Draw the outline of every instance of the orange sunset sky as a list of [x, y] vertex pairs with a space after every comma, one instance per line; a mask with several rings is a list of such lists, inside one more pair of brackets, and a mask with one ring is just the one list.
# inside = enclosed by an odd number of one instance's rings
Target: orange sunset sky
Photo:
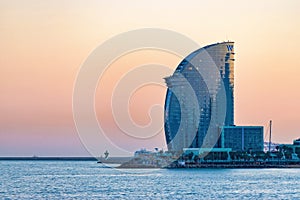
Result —
[[[72, 107], [72, 93], [77, 74], [82, 64], [96, 47], [113, 36], [128, 31], [141, 28], [158, 28], [171, 30], [187, 36], [202, 46], [227, 40], [235, 41], [235, 123], [239, 125], [262, 125], [266, 127], [269, 120], [273, 119], [273, 142], [291, 143], [293, 139], [300, 138], [300, 58], [300, 0], [257, 0], [247, 1], [231, 0], [227, 1], [217, 0], [208, 1], [200, 0], [166, 0], [162, 1], [130, 0], [109, 1], [95, 0], [88, 1], [78, 0], [0, 0], [0, 152], [0, 156], [88, 156], [89, 154], [80, 140], [73, 120]], [[117, 146], [131, 152], [142, 147], [161, 147], [165, 145], [163, 131], [153, 137], [147, 142], [143, 141], [139, 143], [122, 137], [111, 123], [111, 114], [105, 109], [110, 102], [106, 99], [112, 94], [114, 86], [126, 71], [145, 63], [160, 63], [172, 69], [176, 68], [181, 59], [165, 52], [145, 50], [132, 53], [115, 61], [99, 83], [95, 98], [95, 109], [99, 121], [105, 124], [107, 133]], [[156, 104], [163, 106], [166, 88], [158, 85], [142, 87], [133, 94], [129, 108], [133, 120], [140, 125], [147, 125], [151, 120], [148, 114], [151, 105]], [[163, 123], [163, 116], [161, 110], [154, 113], [157, 120]], [[163, 78], [169, 74], [161, 74]]]

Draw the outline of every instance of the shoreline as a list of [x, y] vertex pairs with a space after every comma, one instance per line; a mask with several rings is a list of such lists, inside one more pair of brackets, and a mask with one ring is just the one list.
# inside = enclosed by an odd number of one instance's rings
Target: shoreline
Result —
[[177, 162], [175, 162], [165, 166], [156, 164], [150, 164], [128, 163], [124, 163], [117, 168], [132, 169], [147, 169], [151, 168], [162, 169], [186, 169], [190, 168], [191, 169], [202, 168], [223, 169], [245, 169], [258, 168], [256, 169], [262, 168], [260, 169], [267, 168], [300, 168], [300, 161], [269, 161], [265, 162], [245, 161], [232, 161], [228, 162], [210, 162], [194, 163], [190, 163], [180, 164]]

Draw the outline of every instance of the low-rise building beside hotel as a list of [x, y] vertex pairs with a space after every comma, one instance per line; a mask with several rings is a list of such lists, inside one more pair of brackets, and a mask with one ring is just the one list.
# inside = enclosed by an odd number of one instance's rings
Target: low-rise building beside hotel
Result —
[[263, 126], [224, 126], [221, 131], [221, 148], [231, 148], [233, 152], [234, 151], [250, 151], [248, 150], [257, 151], [263, 151], [264, 145], [264, 130]]

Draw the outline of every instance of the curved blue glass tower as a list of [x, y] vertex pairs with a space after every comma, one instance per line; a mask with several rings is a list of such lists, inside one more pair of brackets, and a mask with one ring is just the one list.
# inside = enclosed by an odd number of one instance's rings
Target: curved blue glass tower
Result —
[[166, 139], [169, 150], [180, 151], [184, 148], [220, 147], [218, 137], [220, 132], [220, 127], [234, 125], [234, 42], [223, 42], [209, 45], [197, 50], [186, 57], [178, 66], [172, 76], [164, 78], [168, 88], [165, 103], [165, 112], [164, 114], [165, 122], [164, 126]]

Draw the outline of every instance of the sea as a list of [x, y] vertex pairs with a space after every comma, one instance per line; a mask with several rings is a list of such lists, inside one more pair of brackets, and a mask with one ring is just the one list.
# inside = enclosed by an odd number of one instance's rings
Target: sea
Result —
[[153, 199], [237, 199], [300, 199], [300, 169], [125, 169], [117, 169], [112, 166], [108, 166], [91, 161], [0, 161], [0, 199], [92, 199], [143, 199], [141, 200]]

